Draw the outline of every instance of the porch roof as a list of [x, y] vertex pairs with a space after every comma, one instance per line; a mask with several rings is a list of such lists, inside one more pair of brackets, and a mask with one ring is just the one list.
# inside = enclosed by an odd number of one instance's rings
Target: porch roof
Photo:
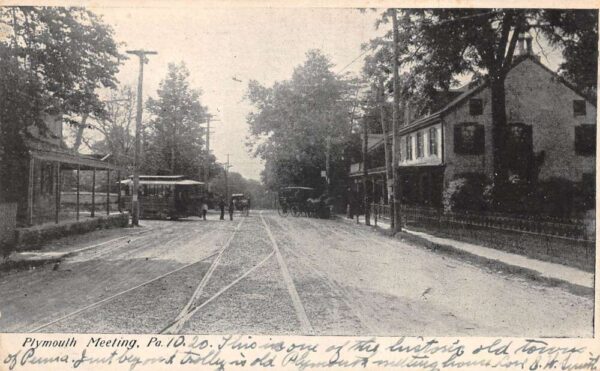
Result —
[[59, 146], [34, 138], [27, 138], [26, 143], [29, 150], [30, 156], [36, 159], [47, 161], [60, 162], [62, 169], [76, 169], [78, 168], [82, 170], [100, 169], [107, 170], [123, 170], [122, 168], [115, 164], [104, 161], [102, 161], [91, 156], [79, 154], [68, 150]]

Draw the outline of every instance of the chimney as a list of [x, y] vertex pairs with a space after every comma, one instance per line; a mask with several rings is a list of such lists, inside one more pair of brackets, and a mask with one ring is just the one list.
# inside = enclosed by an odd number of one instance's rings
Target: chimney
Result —
[[528, 32], [525, 36], [526, 48], [526, 54], [531, 56], [533, 55], [532, 48], [532, 37]]
[[404, 108], [404, 126], [408, 126], [410, 124], [411, 120], [411, 102], [409, 101], [405, 101]]
[[516, 52], [515, 54], [518, 56], [524, 55], [525, 53], [524, 40], [525, 42], [525, 35], [524, 33], [520, 33], [518, 37]]

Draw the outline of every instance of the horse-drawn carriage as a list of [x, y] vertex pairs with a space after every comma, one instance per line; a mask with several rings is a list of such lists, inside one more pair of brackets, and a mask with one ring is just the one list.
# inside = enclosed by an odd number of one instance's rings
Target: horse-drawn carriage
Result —
[[250, 205], [250, 198], [245, 195], [242, 193], [238, 193], [236, 194], [232, 194], [231, 197], [232, 200], [234, 205], [235, 211], [239, 211], [242, 215], [247, 216], [249, 215]]
[[319, 195], [318, 197], [314, 188], [306, 187], [287, 187], [280, 189], [277, 200], [277, 209], [280, 216], [286, 216], [291, 213], [291, 214], [296, 217], [304, 215], [312, 217], [329, 218], [331, 210], [330, 205], [332, 200], [325, 194]]

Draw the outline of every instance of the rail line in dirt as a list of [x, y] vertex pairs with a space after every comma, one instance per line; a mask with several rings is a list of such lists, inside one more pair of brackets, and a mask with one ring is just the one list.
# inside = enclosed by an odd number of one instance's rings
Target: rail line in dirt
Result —
[[[200, 295], [196, 293], [201, 293], [201, 287], [204, 287], [210, 276], [205, 274], [206, 279], [201, 281], [195, 292], [175, 320], [168, 324], [160, 333], [163, 334], [169, 334], [178, 333], [192, 316], [207, 305], [222, 295], [264, 264], [275, 255], [292, 301], [295, 310], [302, 327], [303, 334], [313, 334], [314, 331], [307, 317], [306, 312], [302, 304], [286, 264], [280, 252], [276, 241], [270, 229], [264, 219], [261, 211], [259, 214], [265, 230], [274, 249], [262, 260], [227, 285], [222, 288], [212, 296], [197, 306], [192, 306]], [[215, 268], [218, 263], [216, 258], [213, 264]]]
[[[64, 315], [28, 330], [24, 330], [24, 332], [37, 332], [43, 329], [90, 310], [106, 304], [115, 299], [168, 277], [186, 269], [210, 259], [218, 254], [218, 251], [213, 251], [208, 255], [170, 271], [127, 289], [114, 294], [108, 297], [90, 304]], [[100, 243], [74, 250], [70, 254], [74, 255], [80, 253], [99, 248], [111, 242], [117, 242], [116, 246], [112, 246], [98, 251], [93, 251], [91, 258], [97, 258], [109, 254], [129, 245], [131, 242], [156, 235], [147, 233], [157, 231], [144, 231], [116, 238]], [[184, 239], [189, 236], [190, 232], [186, 234], [179, 234], [163, 243], [163, 245], [171, 244]], [[144, 247], [144, 246], [133, 247], [133, 252]], [[141, 235], [143, 236], [131, 239], [132, 236], [137, 236]], [[164, 227], [159, 230], [164, 230]]]
[[277, 243], [261, 212], [260, 217], [271, 242], [283, 277], [294, 306], [297, 316], [301, 324], [303, 334], [313, 334], [314, 330], [307, 316], [306, 311], [301, 301], [286, 264], [282, 256]]
[[[369, 333], [371, 335], [379, 333], [379, 328], [376, 323], [370, 320], [364, 315], [362, 313], [364, 310], [359, 300], [353, 300], [349, 291], [333, 279], [324, 271], [316, 267], [309, 256], [304, 253], [300, 252], [300, 249], [292, 249], [287, 246], [283, 246], [283, 249], [288, 253], [296, 258], [298, 262], [299, 262], [309, 269], [318, 277], [330, 288], [332, 292], [338, 295], [343, 303], [348, 307], [354, 316], [358, 319], [361, 324]], [[283, 230], [290, 230], [279, 220], [272, 218]], [[300, 242], [297, 237], [292, 235], [291, 238], [295, 246], [299, 246]], [[290, 223], [286, 219], [285, 223]], [[332, 227], [331, 229], [332, 233], [334, 231]]]
[[192, 311], [192, 307], [195, 301], [201, 296], [206, 285], [212, 276], [221, 259], [222, 255], [229, 246], [243, 223], [244, 219], [241, 219], [230, 237], [220, 250], [217, 252], [215, 260], [214, 260], [206, 273], [202, 278], [200, 282], [195, 289], [191, 297], [173, 321], [163, 329], [160, 333], [174, 333], [180, 331], [183, 326], [189, 317], [189, 313]]
[[116, 298], [124, 295], [157, 281], [165, 278], [192, 266], [205, 261], [217, 255], [217, 251], [203, 258], [170, 271], [152, 279], [144, 282], [128, 289], [115, 294], [94, 303], [88, 305], [84, 307], [39, 326], [27, 331], [31, 333], [36, 332], [52, 325], [79, 314], [102, 305]]

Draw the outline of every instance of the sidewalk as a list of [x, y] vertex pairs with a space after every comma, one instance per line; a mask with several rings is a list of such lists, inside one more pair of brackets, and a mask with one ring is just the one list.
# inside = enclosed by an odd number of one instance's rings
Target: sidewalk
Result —
[[0, 256], [0, 272], [6, 272], [14, 270], [32, 269], [43, 265], [57, 263], [68, 257], [82, 252], [100, 247], [118, 241], [128, 239], [132, 240], [136, 237], [150, 231], [144, 229], [140, 230], [134, 229], [124, 230], [125, 234], [120, 236], [110, 235], [100, 237], [100, 242], [96, 241], [87, 241], [84, 247], [78, 247], [77, 244], [62, 246], [55, 243], [50, 243], [40, 249], [13, 251], [4, 261]]
[[[439, 237], [423, 232], [403, 228], [403, 232], [424, 242], [433, 244], [483, 261], [487, 263], [491, 263], [500, 264], [515, 273], [523, 273], [529, 276], [534, 276], [550, 283], [566, 284], [581, 288], [586, 292], [593, 292], [594, 288], [594, 274], [576, 268], [570, 267], [560, 264], [552, 263], [534, 259], [521, 255], [510, 253], [495, 249], [451, 239]], [[385, 230], [390, 228], [389, 223], [378, 219], [377, 227]], [[356, 225], [356, 221], [348, 219], [345, 216], [340, 218], [348, 223]], [[364, 226], [364, 216], [359, 224]]]

